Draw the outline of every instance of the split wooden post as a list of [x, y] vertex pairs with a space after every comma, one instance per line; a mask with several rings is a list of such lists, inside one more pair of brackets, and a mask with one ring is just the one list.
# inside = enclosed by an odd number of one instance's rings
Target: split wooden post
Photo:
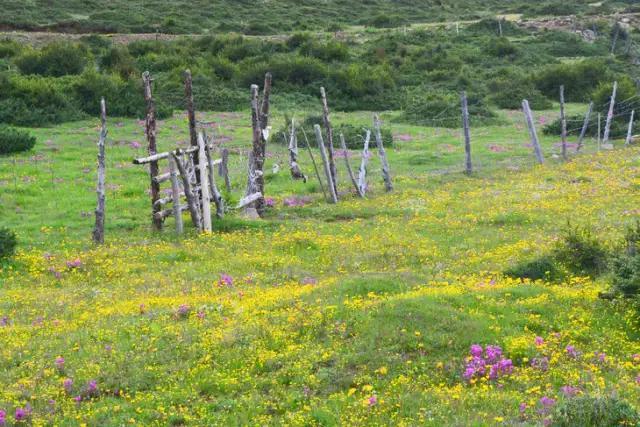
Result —
[[464, 90], [461, 94], [462, 118], [464, 136], [465, 144], [465, 173], [469, 175], [473, 172], [472, 164], [471, 151], [471, 144], [470, 131], [469, 116], [467, 96]]
[[223, 177], [225, 184], [226, 191], [230, 193], [231, 191], [231, 186], [228, 167], [229, 151], [227, 148], [223, 148], [221, 152], [221, 162], [219, 168], [219, 174]]
[[383, 178], [385, 185], [385, 191], [390, 192], [393, 190], [392, 180], [391, 179], [390, 170], [383, 142], [380, 125], [380, 120], [378, 116], [374, 114], [374, 131], [378, 149], [378, 153], [381, 161], [382, 167], [382, 172]]
[[173, 151], [171, 155], [180, 173], [182, 179], [184, 191], [193, 224], [197, 228], [198, 232], [202, 230], [202, 224], [199, 207], [198, 207], [196, 198], [194, 195], [191, 184], [189, 174], [188, 174], [185, 166], [180, 158]]
[[609, 139], [610, 135], [611, 124], [613, 119], [618, 83], [619, 82], [615, 81], [613, 87], [612, 96], [611, 96], [609, 108], [605, 125], [603, 140], [602, 144], [608, 144]]
[[93, 232], [93, 241], [98, 244], [104, 244], [105, 206], [106, 200], [105, 191], [105, 175], [106, 171], [105, 154], [105, 143], [107, 135], [106, 118], [106, 103], [104, 98], [101, 98], [100, 106], [101, 114], [101, 128], [98, 143], [98, 153], [97, 158], [98, 172], [97, 187], [96, 191], [97, 195], [97, 206], [95, 212], [95, 224]]
[[259, 111], [259, 118], [258, 125], [260, 129], [259, 150], [254, 158], [256, 175], [256, 184], [257, 192], [261, 193], [262, 197], [256, 200], [255, 207], [260, 216], [264, 215], [265, 205], [265, 201], [264, 197], [265, 193], [264, 166], [266, 155], [266, 146], [269, 135], [269, 128], [270, 96], [272, 84], [272, 73], [265, 73], [262, 102]]
[[[262, 157], [262, 146], [263, 134], [260, 122], [260, 113], [258, 103], [258, 85], [251, 85], [251, 92], [252, 129], [252, 150], [249, 154], [248, 159], [248, 180], [246, 192], [245, 196], [250, 196], [257, 193], [262, 193], [260, 190], [259, 177], [263, 172], [264, 159]], [[253, 205], [257, 211], [257, 201]]]
[[539, 164], [544, 164], [544, 159], [539, 142], [536, 129], [534, 124], [532, 112], [530, 108], [528, 100], [524, 99], [522, 104], [524, 113], [528, 128], [530, 134], [531, 140], [537, 160]]
[[207, 233], [212, 231], [211, 213], [210, 206], [211, 201], [209, 188], [208, 165], [205, 147], [205, 142], [202, 133], [198, 133], [198, 144], [199, 148], [198, 155], [199, 174], [202, 214], [202, 218], [203, 232]]
[[633, 124], [635, 112], [635, 110], [632, 110], [629, 123], [628, 128], [627, 136], [625, 141], [625, 145], [630, 145], [632, 141]]
[[216, 206], [216, 214], [217, 218], [222, 219], [224, 216], [224, 202], [221, 194], [217, 186], [215, 179], [215, 167], [211, 148], [209, 144], [205, 144], [206, 156], [207, 157], [208, 169], [209, 185], [214, 202]]
[[364, 145], [359, 172], [358, 179], [358, 184], [359, 192], [363, 198], [366, 194], [367, 187], [366, 182], [366, 170], [368, 162], [370, 156], [369, 147], [371, 134], [371, 130], [366, 130], [366, 135], [364, 139]]
[[560, 85], [560, 108], [561, 130], [562, 157], [566, 162], [567, 158], [567, 123], [565, 113], [565, 104], [564, 89], [565, 89], [564, 85]]
[[337, 183], [337, 171], [335, 163], [334, 154], [334, 149], [333, 130], [331, 125], [330, 116], [326, 93], [325, 88], [321, 86], [320, 91], [323, 110], [323, 121], [327, 136], [328, 152], [328, 157], [334, 193], [337, 195], [338, 194]]
[[331, 172], [329, 160], [324, 143], [320, 126], [317, 123], [314, 128], [316, 138], [320, 151], [322, 159], [327, 180], [327, 184], [331, 198], [330, 203], [337, 203], [338, 201], [337, 195], [335, 189]]
[[347, 170], [351, 181], [356, 190], [359, 197], [364, 197], [364, 194], [361, 193], [349, 161], [349, 151], [346, 145], [344, 134], [340, 133], [341, 146], [344, 153], [344, 157]]
[[176, 233], [179, 235], [183, 233], [183, 228], [182, 207], [180, 203], [180, 189], [178, 181], [178, 175], [176, 163], [173, 157], [169, 157], [170, 174], [170, 178], [172, 191], [173, 211], [175, 221]]
[[594, 104], [592, 100], [589, 104], [585, 117], [582, 129], [579, 137], [577, 146], [576, 151], [578, 151], [582, 148], [585, 136], [588, 129], [588, 127], [590, 123], [590, 119]]
[[310, 144], [308, 138], [304, 129], [304, 127], [301, 127], [305, 140], [307, 149], [314, 168], [315, 173], [322, 191], [324, 199], [326, 200], [327, 196], [322, 179], [321, 178], [318, 167], [312, 152]]
[[[289, 138], [289, 144], [288, 148], [289, 152], [289, 160], [290, 172], [293, 179], [297, 180], [302, 179], [306, 184], [307, 178], [302, 172], [298, 163], [297, 159], [298, 153], [298, 149], [297, 136], [295, 124], [295, 119], [291, 119], [291, 130]], [[285, 139], [286, 141], [286, 134]]]
[[[157, 130], [155, 104], [152, 93], [152, 79], [149, 72], [145, 71], [143, 74], [144, 96], [146, 104], [145, 132], [148, 143], [148, 152], [149, 156], [153, 156], [157, 154]], [[160, 197], [160, 188], [159, 184], [154, 178], [158, 175], [159, 171], [158, 161], [154, 160], [149, 163], [150, 177], [151, 200], [152, 204], [152, 222], [154, 230], [161, 230], [163, 225], [163, 221], [161, 217], [157, 215], [161, 210], [161, 206], [155, 204]]]

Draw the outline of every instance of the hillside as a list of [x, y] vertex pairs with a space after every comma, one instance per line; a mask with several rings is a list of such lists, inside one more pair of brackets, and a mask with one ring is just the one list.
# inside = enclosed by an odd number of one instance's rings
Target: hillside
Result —
[[248, 34], [269, 34], [305, 30], [332, 30], [351, 25], [364, 25], [389, 27], [419, 22], [455, 21], [490, 17], [499, 14], [522, 14], [526, 16], [583, 14], [589, 15], [608, 14], [632, 7], [633, 1], [607, 0], [597, 3], [587, 0], [549, 0], [538, 2], [519, 0], [397, 0], [350, 1], [338, 0], [281, 0], [277, 1], [239, 0], [150, 1], [134, 0], [114, 0], [106, 2], [70, 0], [61, 1], [43, 0], [3, 0], [0, 4], [4, 11], [0, 19], [0, 28], [9, 29], [48, 30], [67, 32], [133, 32], [200, 33], [233, 31]]

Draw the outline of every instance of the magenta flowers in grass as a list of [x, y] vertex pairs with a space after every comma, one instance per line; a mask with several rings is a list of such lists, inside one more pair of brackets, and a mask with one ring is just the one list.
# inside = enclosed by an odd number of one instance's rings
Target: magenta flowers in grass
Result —
[[501, 377], [511, 374], [513, 371], [513, 364], [511, 359], [504, 358], [501, 347], [489, 345], [484, 349], [479, 344], [473, 344], [470, 349], [470, 355], [467, 359], [467, 362], [463, 374], [464, 379], [472, 383], [477, 379], [486, 377], [490, 380], [496, 380]]

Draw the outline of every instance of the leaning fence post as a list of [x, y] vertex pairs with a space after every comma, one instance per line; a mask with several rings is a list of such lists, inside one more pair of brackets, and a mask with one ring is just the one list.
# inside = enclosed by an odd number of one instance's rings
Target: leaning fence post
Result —
[[602, 144], [608, 144], [610, 133], [611, 124], [613, 119], [616, 96], [617, 91], [618, 83], [619, 82], [615, 81], [613, 87], [612, 95], [610, 101], [609, 109], [606, 120]]
[[327, 135], [328, 153], [328, 157], [333, 185], [334, 191], [337, 195], [338, 191], [337, 186], [337, 171], [335, 163], [334, 154], [334, 149], [333, 130], [331, 125], [330, 116], [326, 93], [325, 88], [321, 86], [320, 91], [323, 110], [323, 121]]
[[544, 158], [540, 146], [535, 125], [533, 120], [533, 116], [530, 108], [528, 100], [524, 99], [522, 104], [525, 117], [529, 131], [532, 143], [537, 160], [539, 164], [544, 164]]
[[388, 193], [393, 190], [393, 187], [390, 174], [390, 170], [386, 154], [383, 143], [380, 126], [380, 121], [378, 116], [374, 114], [374, 131], [378, 149], [378, 153], [381, 160], [382, 166], [382, 170], [383, 178], [385, 185], [385, 189]]
[[328, 157], [324, 143], [320, 126], [317, 123], [314, 128], [316, 138], [320, 151], [323, 162], [325, 172], [327, 179], [327, 183], [329, 188], [329, 192], [331, 197], [331, 203], [337, 203], [338, 201], [337, 195], [335, 189], [332, 176]]
[[100, 244], [104, 243], [105, 206], [105, 171], [106, 167], [105, 162], [105, 141], [107, 136], [106, 117], [106, 106], [105, 99], [101, 98], [100, 106], [101, 112], [101, 128], [98, 143], [98, 153], [97, 157], [98, 165], [97, 198], [97, 206], [95, 212], [95, 225], [93, 233], [93, 242]]
[[594, 104], [593, 101], [590, 101], [584, 121], [582, 129], [580, 134], [576, 151], [578, 151], [582, 148], [584, 139], [586, 135], [587, 130], [590, 123], [590, 118]]
[[169, 158], [170, 173], [170, 177], [172, 192], [173, 210], [175, 221], [176, 233], [179, 235], [183, 233], [183, 228], [182, 207], [180, 203], [180, 189], [177, 177], [178, 175], [176, 168], [176, 163], [173, 157]]
[[[153, 99], [151, 86], [152, 80], [149, 72], [145, 71], [143, 74], [144, 96], [146, 104], [145, 132], [148, 143], [148, 152], [149, 156], [157, 155], [157, 146], [156, 137], [157, 137], [155, 104]], [[159, 183], [154, 178], [159, 174], [159, 169], [158, 160], [150, 161], [150, 168], [152, 213], [152, 221], [154, 229], [158, 230], [162, 229], [163, 222], [162, 218], [158, 215], [161, 211], [161, 206], [155, 202], [159, 201], [160, 189]]]
[[628, 127], [627, 137], [625, 143], [627, 146], [631, 144], [633, 128], [633, 124], [635, 112], [635, 110], [632, 110]]
[[212, 228], [210, 204], [209, 178], [207, 172], [208, 166], [205, 148], [205, 140], [201, 132], [198, 136], [198, 159], [200, 183], [201, 191], [200, 189], [202, 212], [202, 223], [204, 232], [211, 232]]
[[565, 104], [564, 89], [565, 89], [564, 85], [560, 85], [560, 104], [561, 134], [562, 154], [563, 160], [567, 161], [567, 123], [565, 113]]
[[472, 169], [471, 144], [469, 118], [468, 103], [466, 93], [464, 90], [461, 94], [462, 116], [464, 136], [465, 142], [465, 174], [471, 174], [473, 170]]
[[359, 192], [363, 198], [366, 194], [367, 187], [366, 182], [366, 169], [370, 154], [369, 151], [369, 146], [371, 134], [370, 130], [366, 130], [366, 135], [364, 139], [364, 145], [358, 177], [358, 184]]
[[184, 192], [186, 197], [193, 224], [200, 232], [202, 229], [202, 223], [199, 209], [191, 185], [190, 178], [182, 161], [178, 157], [174, 151], [171, 155], [179, 171], [182, 178]]
[[365, 197], [360, 191], [360, 189], [356, 180], [352, 169], [349, 160], [349, 151], [346, 145], [345, 139], [343, 133], [340, 133], [341, 146], [344, 153], [344, 157], [347, 170], [351, 181], [354, 186], [359, 197]]

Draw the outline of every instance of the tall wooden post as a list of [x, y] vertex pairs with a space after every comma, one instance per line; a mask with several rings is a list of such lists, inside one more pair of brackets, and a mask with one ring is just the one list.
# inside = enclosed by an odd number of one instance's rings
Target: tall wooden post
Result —
[[321, 86], [320, 91], [323, 110], [323, 121], [327, 136], [328, 152], [328, 157], [329, 163], [332, 179], [334, 193], [337, 195], [338, 194], [337, 183], [337, 173], [334, 156], [334, 144], [333, 131], [330, 119], [330, 115], [325, 88]]
[[630, 145], [632, 141], [633, 124], [635, 112], [635, 110], [632, 110], [629, 123], [628, 128], [627, 136], [625, 141], [625, 145]]
[[578, 151], [582, 148], [585, 136], [590, 122], [590, 118], [593, 108], [594, 104], [592, 100], [589, 104], [585, 117], [582, 129], [578, 140], [578, 144], [576, 150], [577, 151]]
[[393, 190], [392, 180], [391, 179], [390, 170], [383, 142], [381, 131], [380, 121], [378, 116], [374, 114], [374, 131], [378, 149], [378, 153], [381, 161], [382, 167], [382, 173], [385, 186], [385, 191], [390, 192]]
[[324, 143], [320, 126], [316, 124], [314, 128], [316, 138], [320, 151], [323, 163], [329, 189], [329, 193], [331, 197], [330, 203], [337, 203], [338, 199], [334, 184], [332, 181], [333, 180], [330, 168], [329, 160]]
[[[157, 129], [155, 105], [152, 93], [152, 78], [147, 70], [143, 75], [144, 94], [146, 105], [145, 131], [148, 144], [148, 155], [151, 156], [157, 154]], [[149, 171], [150, 169], [150, 182], [152, 209], [152, 225], [155, 230], [161, 230], [163, 225], [163, 220], [160, 214], [161, 210], [161, 205], [156, 203], [160, 196], [160, 187], [158, 182], [154, 179], [159, 173], [159, 169], [158, 160], [150, 161]]]
[[187, 169], [184, 164], [176, 154], [175, 152], [171, 152], [171, 155], [180, 173], [182, 179], [184, 192], [186, 197], [193, 224], [199, 231], [202, 231], [202, 221], [196, 197], [193, 191]]
[[207, 157], [209, 182], [210, 192], [216, 206], [216, 215], [218, 219], [222, 219], [224, 216], [224, 202], [221, 194], [216, 183], [215, 176], [215, 172], [214, 161], [212, 151], [209, 144], [205, 144], [206, 156]]
[[561, 134], [562, 154], [563, 160], [567, 161], [567, 123], [565, 113], [565, 108], [564, 85], [560, 85], [560, 104]]
[[264, 197], [265, 193], [264, 166], [266, 155], [266, 147], [269, 133], [268, 128], [270, 108], [270, 97], [272, 82], [272, 73], [265, 73], [262, 102], [259, 111], [259, 119], [258, 124], [260, 129], [259, 150], [254, 158], [256, 175], [256, 184], [257, 192], [261, 193], [263, 197], [256, 200], [255, 207], [260, 216], [264, 215], [265, 205]]
[[346, 144], [344, 136], [341, 132], [340, 135], [341, 147], [344, 153], [344, 157], [347, 170], [351, 181], [354, 186], [359, 197], [364, 197], [364, 194], [361, 193], [349, 161], [349, 151]]
[[199, 160], [198, 163], [199, 167], [200, 185], [201, 189], [200, 192], [201, 196], [202, 216], [203, 231], [206, 233], [212, 231], [211, 212], [210, 202], [211, 203], [209, 187], [208, 166], [205, 144], [206, 144], [203, 136], [200, 132], [198, 135], [198, 156]]
[[104, 98], [101, 98], [100, 106], [101, 114], [101, 128], [98, 143], [98, 149], [97, 162], [98, 166], [97, 195], [97, 206], [95, 212], [95, 224], [93, 234], [93, 242], [100, 244], [104, 243], [105, 206], [105, 175], [106, 171], [105, 154], [105, 143], [107, 135], [106, 118], [106, 103]]
[[221, 152], [221, 161], [219, 169], [219, 174], [223, 177], [225, 184], [226, 191], [230, 193], [231, 191], [231, 186], [228, 167], [229, 151], [227, 148], [223, 148]]
[[469, 175], [473, 172], [472, 164], [471, 151], [471, 144], [470, 131], [469, 116], [467, 96], [464, 90], [461, 94], [462, 118], [464, 136], [465, 144], [465, 173]]
[[180, 189], [178, 181], [178, 176], [176, 163], [173, 157], [169, 157], [170, 175], [171, 186], [172, 188], [173, 212], [175, 220], [176, 233], [179, 235], [183, 233], [183, 227], [182, 208], [180, 202]]
[[611, 96], [609, 108], [605, 125], [604, 133], [603, 138], [603, 145], [608, 143], [610, 135], [611, 124], [613, 119], [617, 91], [618, 83], [619, 82], [615, 81], [613, 87], [612, 96]]
[[[291, 119], [291, 128], [289, 138], [289, 144], [288, 148], [289, 152], [289, 160], [290, 172], [293, 179], [296, 180], [302, 179], [306, 184], [307, 177], [303, 174], [297, 160], [298, 154], [297, 131], [296, 133], [295, 119]], [[286, 134], [285, 137], [286, 140]]]
[[364, 145], [358, 177], [358, 182], [359, 192], [363, 198], [366, 194], [367, 187], [366, 182], [366, 170], [368, 161], [370, 156], [369, 147], [371, 134], [370, 130], [366, 130], [366, 135], [364, 139]]
[[528, 100], [523, 100], [522, 107], [523, 105], [523, 110], [527, 124], [536, 157], [539, 164], [544, 164], [544, 159], [539, 142], [536, 129], [534, 124], [533, 117], [529, 104]]
[[249, 154], [248, 165], [248, 180], [246, 192], [246, 198], [257, 193], [261, 193], [258, 178], [263, 172], [264, 159], [262, 157], [262, 145], [263, 133], [260, 121], [260, 113], [258, 103], [258, 85], [251, 85], [251, 95], [252, 129], [252, 150]]

